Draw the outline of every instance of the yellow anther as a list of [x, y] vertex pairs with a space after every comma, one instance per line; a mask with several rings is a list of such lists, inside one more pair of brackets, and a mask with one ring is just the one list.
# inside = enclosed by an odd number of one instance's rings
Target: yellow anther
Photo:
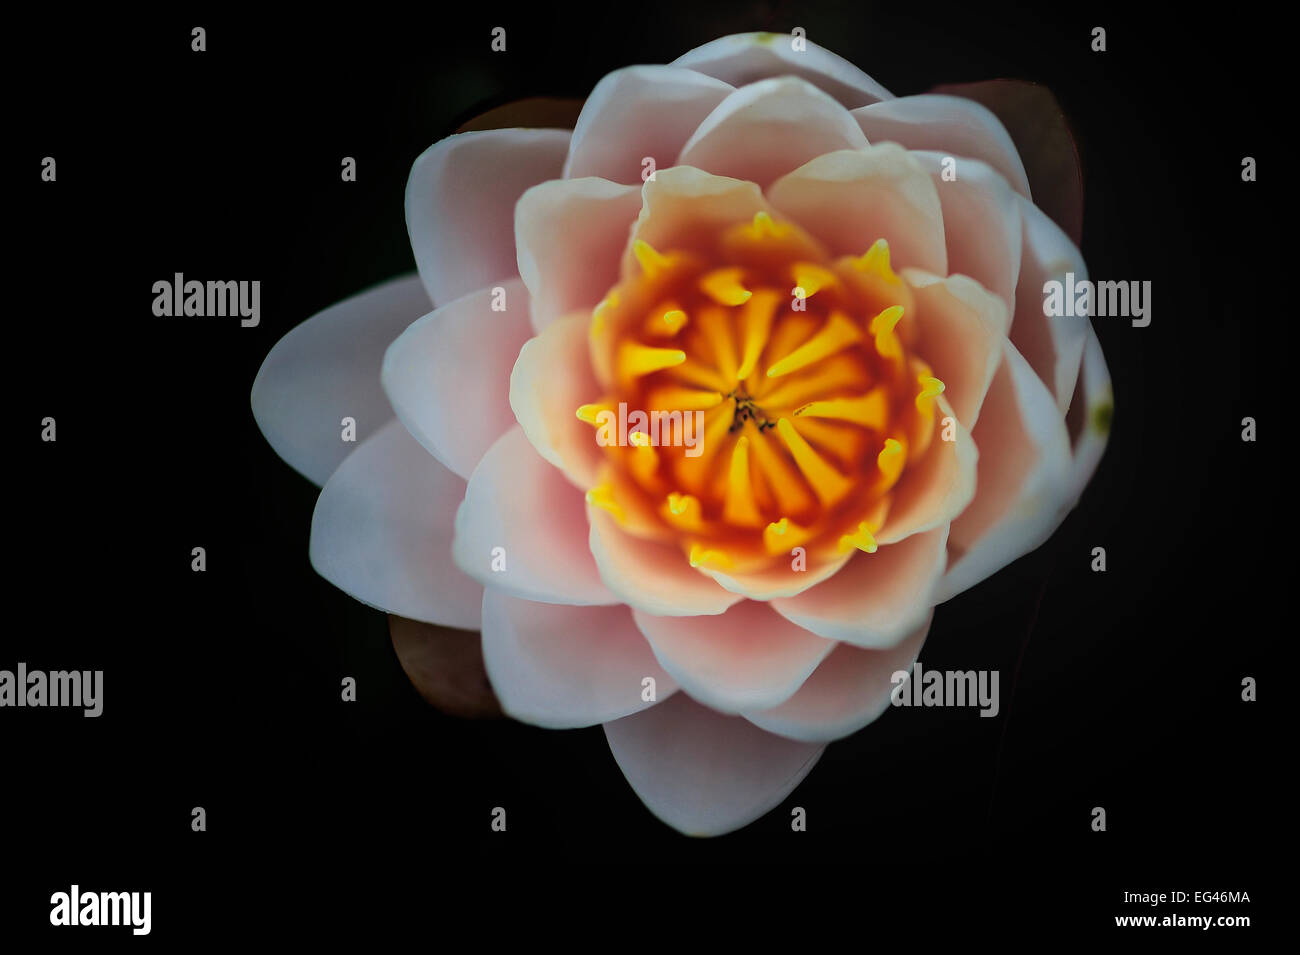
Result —
[[898, 358], [902, 356], [902, 348], [895, 332], [895, 327], [901, 319], [904, 311], [902, 306], [894, 305], [883, 310], [872, 319], [869, 325], [869, 332], [874, 336], [876, 351], [882, 358]]
[[737, 380], [743, 380], [752, 374], [764, 347], [767, 343], [776, 309], [783, 297], [773, 289], [760, 289], [745, 304], [740, 317], [742, 348], [742, 358], [737, 373]]
[[754, 238], [780, 237], [790, 232], [789, 224], [776, 222], [767, 212], [759, 210], [753, 217], [752, 224], [749, 228], [750, 232]]
[[615, 499], [612, 485], [604, 483], [587, 491], [585, 497], [587, 503], [605, 510], [621, 523], [626, 519], [622, 508]]
[[766, 551], [770, 554], [788, 553], [793, 547], [799, 546], [811, 538], [812, 532], [807, 528], [795, 523], [787, 517], [783, 517], [779, 520], [768, 524], [765, 528], [763, 534], [763, 541]]
[[691, 567], [700, 567], [707, 564], [715, 568], [725, 568], [731, 566], [731, 560], [725, 552], [715, 549], [708, 549], [697, 543], [691, 546], [688, 559]]
[[725, 520], [743, 526], [758, 526], [762, 521], [756, 504], [750, 471], [749, 452], [750, 442], [748, 436], [742, 435], [735, 442], [729, 468], [728, 484], [723, 513]]
[[689, 494], [677, 492], [673, 492], [668, 495], [664, 505], [661, 509], [661, 513], [667, 521], [680, 529], [691, 531], [698, 530], [702, 525], [702, 509], [698, 498]]
[[641, 431], [631, 431], [628, 436], [629, 444], [634, 447], [641, 448], [650, 447], [651, 443], [649, 435]]
[[633, 253], [643, 272], [648, 277], [653, 278], [660, 274], [671, 265], [672, 259], [660, 253], [642, 239], [636, 239], [633, 243]]
[[923, 388], [916, 397], [915, 402], [918, 411], [928, 415], [933, 413], [933, 400], [945, 390], [945, 384], [937, 378], [930, 376], [919, 376], [918, 381]]
[[853, 482], [846, 478], [829, 465], [807, 442], [796, 430], [787, 418], [780, 418], [777, 423], [777, 432], [794, 459], [797, 466], [823, 505], [830, 505], [841, 499], [852, 486]]
[[794, 416], [841, 420], [875, 430], [882, 430], [888, 422], [889, 405], [887, 389], [878, 387], [864, 395], [857, 397], [820, 400], [810, 402], [795, 410]]
[[767, 377], [779, 377], [798, 370], [839, 352], [862, 339], [862, 332], [856, 323], [838, 311], [834, 311], [821, 330], [806, 342], [768, 368]]
[[708, 410], [721, 404], [724, 399], [720, 392], [677, 386], [665, 386], [652, 391], [649, 396], [649, 405], [652, 410], [681, 411]]
[[699, 280], [699, 286], [702, 291], [720, 305], [733, 306], [744, 304], [751, 297], [752, 292], [744, 287], [741, 281], [743, 269], [739, 267], [728, 267], [709, 272]]
[[881, 278], [892, 284], [898, 284], [901, 280], [891, 268], [889, 246], [887, 241], [882, 238], [877, 240], [862, 256], [852, 259], [853, 267], [863, 273]]
[[679, 365], [686, 361], [686, 353], [679, 349], [657, 348], [633, 342], [623, 342], [618, 353], [618, 365], [620, 376], [626, 379], [636, 378]]
[[893, 438], [889, 438], [884, 442], [884, 446], [877, 456], [877, 465], [881, 473], [881, 484], [878, 490], [883, 490], [893, 486], [897, 481], [901, 474], [907, 458], [906, 449], [900, 440]]
[[832, 271], [816, 264], [800, 262], [793, 265], [791, 271], [795, 285], [803, 290], [803, 298], [810, 298], [819, 291], [836, 283], [837, 279]]
[[838, 544], [840, 552], [844, 553], [851, 549], [856, 548], [867, 553], [874, 553], [877, 549], [877, 544], [866, 522], [861, 522], [855, 532], [840, 537]]

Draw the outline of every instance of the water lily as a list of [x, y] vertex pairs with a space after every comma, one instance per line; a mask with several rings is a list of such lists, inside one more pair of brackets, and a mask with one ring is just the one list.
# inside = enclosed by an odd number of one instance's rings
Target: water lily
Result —
[[[1087, 272], [1075, 241], [1030, 199], [1030, 178], [1007, 130], [990, 109], [957, 95], [893, 96], [865, 73], [813, 43], [756, 34], [720, 38], [664, 66], [629, 66], [599, 81], [572, 130], [513, 128], [464, 133], [439, 141], [414, 162], [405, 207], [417, 272], [343, 301], [292, 330], [269, 354], [253, 388], [253, 409], [266, 438], [285, 460], [322, 487], [312, 523], [310, 554], [317, 571], [353, 597], [398, 616], [481, 633], [485, 670], [506, 714], [543, 727], [603, 726], [614, 757], [649, 811], [683, 833], [711, 836], [741, 827], [785, 800], [831, 742], [865, 727], [888, 707], [892, 675], [915, 662], [938, 605], [1043, 543], [1074, 505], [1102, 455], [1111, 403], [1109, 375], [1088, 317], [1045, 314], [1043, 284]], [[343, 418], [354, 418], [365, 440], [340, 442]], [[698, 420], [698, 442], [678, 440]]]

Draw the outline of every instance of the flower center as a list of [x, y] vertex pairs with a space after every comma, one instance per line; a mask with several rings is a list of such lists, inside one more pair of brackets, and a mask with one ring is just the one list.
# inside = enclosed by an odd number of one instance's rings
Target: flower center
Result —
[[635, 239], [621, 280], [593, 312], [590, 337], [593, 366], [605, 393], [577, 410], [578, 417], [594, 426], [607, 458], [601, 481], [587, 496], [637, 536], [677, 541], [691, 564], [718, 571], [751, 572], [771, 566], [799, 546], [830, 560], [856, 548], [871, 553], [903, 471], [924, 453], [936, 430], [935, 400], [944, 387], [908, 346], [917, 337], [907, 318], [915, 304], [909, 287], [891, 270], [888, 245], [880, 239], [862, 255], [833, 259], [801, 229], [760, 212], [752, 221], [699, 236], [666, 253]]

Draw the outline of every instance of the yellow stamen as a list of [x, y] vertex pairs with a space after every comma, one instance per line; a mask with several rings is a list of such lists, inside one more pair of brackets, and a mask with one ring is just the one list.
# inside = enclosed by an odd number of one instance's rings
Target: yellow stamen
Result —
[[620, 523], [625, 522], [625, 515], [622, 508], [615, 499], [612, 485], [608, 483], [603, 483], [587, 491], [585, 497], [587, 502], [608, 512]]
[[767, 343], [775, 313], [782, 297], [779, 292], [769, 289], [760, 289], [746, 302], [740, 317], [742, 348], [742, 358], [737, 373], [737, 380], [744, 380], [752, 374], [764, 347]]
[[729, 522], [743, 526], [758, 526], [762, 521], [756, 505], [751, 479], [749, 459], [749, 438], [742, 434], [735, 443], [730, 463], [728, 488], [724, 504], [724, 518]]
[[894, 305], [883, 310], [872, 319], [869, 325], [869, 332], [874, 336], [876, 351], [882, 358], [901, 358], [902, 354], [901, 344], [894, 330], [903, 315], [903, 306]]
[[787, 517], [782, 517], [779, 521], [773, 522], [766, 526], [763, 533], [763, 544], [769, 554], [777, 554], [790, 551], [793, 547], [800, 546], [813, 536], [811, 530], [792, 521]]
[[841, 475], [820, 456], [795, 429], [787, 418], [781, 418], [777, 423], [777, 432], [794, 458], [796, 464], [823, 505], [833, 504], [844, 496], [852, 486], [853, 482]]
[[633, 253], [643, 272], [648, 278], [655, 278], [671, 265], [672, 260], [667, 256], [661, 254], [641, 238], [633, 241]]
[[842, 420], [875, 430], [883, 430], [888, 421], [889, 404], [887, 391], [883, 386], [873, 389], [865, 395], [855, 397], [819, 400], [810, 402], [795, 410], [794, 416]]
[[653, 337], [671, 337], [677, 334], [688, 322], [687, 313], [675, 302], [665, 302], [652, 309], [644, 324], [644, 332]]
[[811, 263], [802, 262], [793, 264], [791, 273], [796, 286], [803, 289], [803, 298], [810, 298], [822, 289], [831, 286], [837, 282], [835, 274], [827, 268]]
[[677, 386], [664, 386], [651, 392], [648, 399], [651, 410], [686, 411], [711, 409], [722, 403], [724, 399], [720, 392]]
[[881, 473], [879, 491], [886, 490], [894, 485], [900, 476], [907, 459], [906, 449], [901, 440], [894, 438], [889, 438], [884, 442], [884, 446], [877, 456], [877, 465]]
[[690, 531], [698, 531], [702, 525], [702, 511], [700, 501], [693, 495], [677, 492], [671, 492], [668, 496], [660, 512], [667, 521], [680, 529]]
[[728, 267], [709, 272], [700, 279], [699, 286], [702, 291], [720, 305], [735, 306], [745, 303], [753, 294], [740, 283], [744, 271], [739, 267]]
[[647, 346], [634, 342], [623, 342], [618, 352], [618, 366], [621, 379], [632, 379], [653, 373], [668, 368], [680, 365], [686, 361], [686, 353], [680, 349], [658, 348]]
[[767, 369], [767, 377], [780, 377], [819, 361], [860, 341], [862, 337], [861, 329], [850, 319], [838, 311], [834, 311], [822, 329], [806, 342]]
[[746, 228], [747, 235], [755, 239], [783, 237], [790, 232], [791, 228], [788, 224], [775, 221], [767, 212], [761, 210], [754, 215], [751, 225]]
[[592, 426], [599, 426], [598, 415], [603, 411], [613, 411], [612, 406], [607, 402], [598, 402], [581, 405], [576, 411], [576, 415], [578, 419]]
[[927, 416], [931, 416], [933, 412], [934, 399], [945, 390], [945, 384], [937, 378], [930, 376], [919, 376], [918, 381], [922, 387], [921, 392], [916, 396], [915, 403], [917, 410]]
[[725, 568], [731, 566], [731, 559], [723, 552], [716, 549], [707, 549], [702, 545], [697, 543], [691, 545], [689, 553], [689, 562], [692, 567], [699, 567], [707, 563], [712, 565], [716, 568]]
[[859, 524], [856, 531], [850, 534], [841, 536], [838, 543], [840, 552], [844, 553], [854, 547], [867, 553], [875, 553], [877, 549], [877, 544], [865, 521]]
[[851, 260], [854, 268], [861, 272], [880, 278], [891, 284], [898, 284], [901, 280], [891, 268], [889, 246], [887, 241], [882, 238], [877, 240], [862, 256]]

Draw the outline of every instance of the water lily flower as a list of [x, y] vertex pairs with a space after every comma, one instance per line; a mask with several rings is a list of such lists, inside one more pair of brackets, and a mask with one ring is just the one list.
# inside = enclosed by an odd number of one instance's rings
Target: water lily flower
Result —
[[[310, 555], [317, 572], [357, 599], [401, 617], [480, 633], [486, 673], [507, 715], [553, 729], [602, 724], [615, 760], [648, 809], [679, 832], [708, 836], [738, 829], [784, 801], [830, 743], [868, 725], [888, 707], [892, 675], [915, 662], [937, 606], [1044, 542], [1074, 505], [1101, 457], [1111, 402], [1109, 374], [1088, 318], [1044, 314], [1043, 283], [1087, 271], [1075, 242], [1032, 201], [1025, 164], [995, 113], [970, 99], [941, 94], [896, 98], [858, 68], [810, 42], [755, 34], [720, 38], [665, 65], [622, 68], [600, 80], [571, 130], [514, 128], [464, 133], [437, 142], [413, 163], [405, 208], [418, 277], [399, 278], [338, 304], [295, 328], [270, 351], [252, 390], [256, 421], [278, 454], [322, 488], [312, 521]], [[340, 442], [342, 418], [354, 418], [365, 440]]]

